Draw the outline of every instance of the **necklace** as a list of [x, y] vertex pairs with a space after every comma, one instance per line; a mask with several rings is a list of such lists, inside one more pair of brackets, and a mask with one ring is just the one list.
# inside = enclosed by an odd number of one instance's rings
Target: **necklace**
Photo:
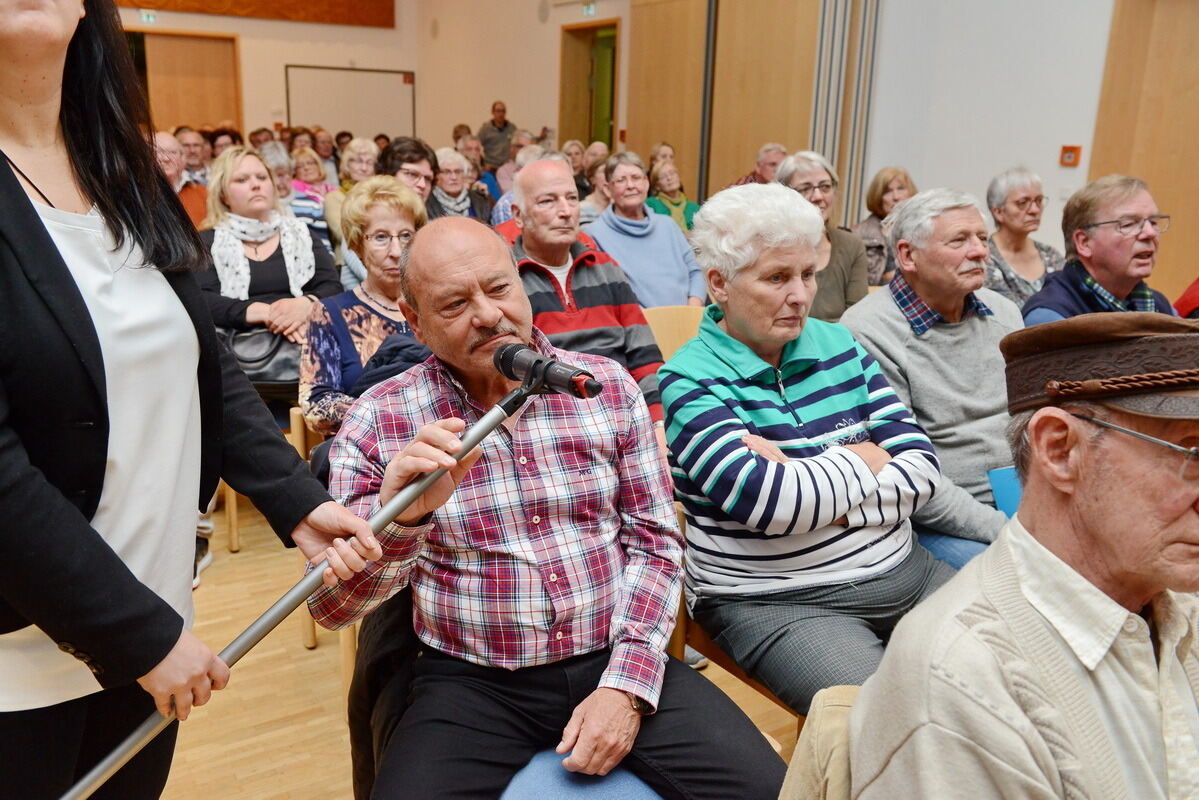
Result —
[[384, 310], [392, 312], [399, 312], [402, 310], [397, 306], [388, 305], [372, 295], [365, 287], [365, 283], [357, 287], [362, 291], [364, 298], [368, 300]]
[[41, 198], [44, 202], [52, 208], [57, 208], [32, 180], [17, 166], [7, 154], [4, 155], [5, 160], [9, 165]]

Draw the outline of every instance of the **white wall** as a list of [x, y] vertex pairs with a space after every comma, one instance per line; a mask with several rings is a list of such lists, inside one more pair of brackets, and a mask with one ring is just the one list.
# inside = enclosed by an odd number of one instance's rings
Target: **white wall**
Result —
[[[416, 71], [418, 96], [421, 87], [417, 59], [416, 3], [411, 0], [395, 0], [396, 28], [390, 29], [155, 11], [156, 22], [148, 25], [142, 22], [137, 9], [120, 8], [121, 19], [125, 26], [144, 30], [217, 32], [236, 34], [239, 38], [244, 130], [248, 131], [261, 126], [271, 127], [275, 121], [286, 123], [286, 93], [283, 65], [293, 64]], [[296, 120], [294, 124], [321, 124], [336, 130], [339, 126], [337, 120]], [[372, 137], [377, 131], [354, 131]], [[201, 123], [217, 120], [196, 120]]]
[[454, 124], [467, 122], [474, 130], [489, 117], [492, 101], [502, 99], [514, 124], [538, 133], [543, 126], [558, 129], [561, 26], [610, 18], [621, 19], [617, 95], [617, 129], [625, 127], [628, 87], [629, 0], [595, 0], [596, 16], [584, 18], [581, 4], [561, 5], [559, 0], [422, 0], [419, 7], [417, 38], [420, 48], [417, 76], [417, 133], [434, 147], [449, 145]]
[[[1051, 199], [1035, 238], [1061, 249], [1060, 218], [1067, 197], [1086, 183], [1091, 147], [1102, 82], [1113, 0], [962, 0], [888, 0], [882, 5], [865, 174], [867, 181], [881, 166], [906, 166], [920, 189], [946, 186], [974, 193], [983, 204], [989, 179], [1009, 166], [1026, 165], [1042, 177], [1044, 192]], [[1058, 166], [1061, 145], [1082, 145], [1082, 162], [1077, 168]]]

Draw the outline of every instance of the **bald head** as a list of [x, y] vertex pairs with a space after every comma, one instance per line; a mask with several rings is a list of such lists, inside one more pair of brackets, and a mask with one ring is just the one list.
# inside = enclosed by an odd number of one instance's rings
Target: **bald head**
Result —
[[563, 177], [573, 185], [573, 176], [570, 169], [564, 161], [556, 160], [538, 160], [517, 171], [514, 181], [514, 204], [527, 214], [532, 200], [544, 186], [562, 182]]
[[401, 289], [404, 297], [414, 309], [419, 307], [421, 300], [437, 287], [439, 277], [467, 259], [481, 258], [510, 266], [515, 273], [515, 263], [511, 252], [502, 237], [480, 221], [466, 217], [448, 216], [431, 221], [418, 231], [401, 259]]
[[178, 139], [170, 133], [165, 131], [160, 131], [154, 134], [153, 141], [156, 158], [160, 168], [172, 186], [176, 184], [182, 174], [184, 166], [183, 159], [183, 149]]

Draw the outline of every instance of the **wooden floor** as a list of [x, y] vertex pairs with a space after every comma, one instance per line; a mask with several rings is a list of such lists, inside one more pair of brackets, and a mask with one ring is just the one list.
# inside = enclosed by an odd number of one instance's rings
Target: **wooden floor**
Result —
[[[318, 628], [318, 647], [310, 652], [301, 645], [301, 623], [297, 612], [236, 665], [229, 687], [183, 723], [165, 800], [298, 800], [351, 797], [350, 763], [337, 635]], [[203, 574], [203, 582], [195, 592], [197, 634], [216, 651], [223, 647], [300, 578], [299, 558], [294, 550], [285, 550], [250, 503], [242, 501], [240, 513], [242, 552], [228, 553], [223, 510], [217, 511], [213, 543], [214, 563]], [[702, 671], [735, 700], [761, 729], [779, 742], [787, 759], [796, 741], [793, 718], [714, 665]]]

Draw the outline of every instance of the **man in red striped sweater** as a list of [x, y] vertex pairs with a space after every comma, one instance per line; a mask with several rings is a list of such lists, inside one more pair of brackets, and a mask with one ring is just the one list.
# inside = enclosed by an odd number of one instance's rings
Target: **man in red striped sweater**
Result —
[[579, 231], [579, 197], [569, 167], [558, 161], [535, 161], [520, 171], [514, 181], [513, 219], [520, 232], [512, 245], [525, 290], [533, 307], [533, 324], [548, 336], [553, 346], [573, 351], [606, 356], [623, 365], [637, 381], [662, 441], [662, 408], [659, 395], [657, 371], [663, 359], [635, 295], [619, 265], [589, 237]]

